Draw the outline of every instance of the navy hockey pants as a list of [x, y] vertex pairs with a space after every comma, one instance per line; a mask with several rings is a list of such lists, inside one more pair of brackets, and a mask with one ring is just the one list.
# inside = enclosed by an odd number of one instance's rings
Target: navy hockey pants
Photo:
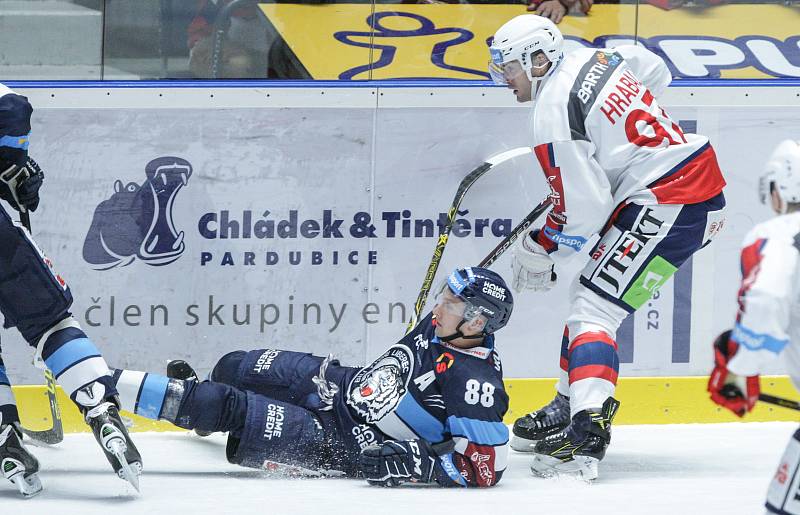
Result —
[[123, 408], [149, 418], [167, 420], [182, 428], [229, 432], [226, 454], [230, 462], [248, 467], [262, 468], [273, 462], [315, 470], [337, 470], [353, 477], [357, 471], [357, 459], [362, 447], [381, 440], [376, 429], [355, 422], [342, 398], [347, 386], [358, 368], [340, 366], [334, 361], [327, 368], [325, 379], [340, 389], [330, 402], [323, 401], [313, 378], [319, 375], [323, 358], [304, 353], [267, 349], [249, 351], [238, 351], [225, 355], [215, 366], [208, 381], [199, 382], [170, 380], [166, 377], [125, 370], [115, 371], [114, 378], [122, 400]]

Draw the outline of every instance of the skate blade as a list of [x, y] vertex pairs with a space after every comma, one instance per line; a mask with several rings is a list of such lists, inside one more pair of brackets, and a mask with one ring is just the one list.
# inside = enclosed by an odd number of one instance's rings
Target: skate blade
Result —
[[39, 494], [43, 488], [38, 476], [36, 473], [30, 475], [26, 477], [21, 473], [16, 475], [9, 478], [9, 479], [18, 489], [24, 498], [29, 499]]
[[535, 455], [531, 465], [531, 470], [534, 475], [543, 478], [559, 478], [563, 477], [587, 481], [592, 481], [598, 477], [598, 459], [586, 456], [575, 456], [573, 460], [565, 462], [553, 457], [544, 455]]
[[140, 461], [129, 464], [125, 456], [126, 446], [121, 443], [118, 445], [113, 445], [111, 452], [115, 457], [120, 465], [120, 468], [117, 472], [118, 476], [132, 485], [139, 494], [140, 492], [140, 487], [139, 478], [142, 468]]
[[513, 434], [511, 439], [510, 444], [511, 449], [518, 452], [529, 453], [534, 452], [534, 447], [537, 442], [536, 440], [531, 440], [527, 439], [514, 435]]
[[120, 456], [116, 456], [121, 466], [120, 470], [118, 472], [118, 476], [132, 485], [139, 494], [140, 492], [140, 487], [139, 476], [141, 472], [141, 464], [137, 462], [130, 464], [126, 461], [124, 455]]

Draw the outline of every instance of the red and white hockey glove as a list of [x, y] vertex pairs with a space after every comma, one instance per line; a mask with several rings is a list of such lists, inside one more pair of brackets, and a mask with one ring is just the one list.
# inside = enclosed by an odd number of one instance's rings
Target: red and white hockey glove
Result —
[[715, 366], [710, 375], [708, 384], [711, 400], [717, 404], [730, 410], [740, 418], [752, 410], [760, 394], [760, 384], [758, 375], [748, 376], [740, 376], [729, 371], [727, 365], [739, 349], [739, 344], [729, 338], [732, 331], [728, 330], [719, 335], [714, 342]]

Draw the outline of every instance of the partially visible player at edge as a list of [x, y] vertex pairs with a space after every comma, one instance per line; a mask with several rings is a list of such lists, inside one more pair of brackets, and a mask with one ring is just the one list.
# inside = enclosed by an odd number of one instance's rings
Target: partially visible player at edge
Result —
[[[708, 382], [708, 389], [714, 402], [729, 409], [740, 417], [753, 409], [760, 393], [759, 373], [782, 354], [789, 375], [796, 388], [800, 389], [800, 272], [800, 141], [787, 140], [779, 144], [769, 159], [760, 182], [760, 195], [762, 203], [769, 205], [778, 216], [755, 226], [743, 240], [741, 254], [741, 285], [738, 291], [738, 312], [733, 330], [724, 332], [714, 341], [715, 365]], [[800, 502], [796, 495], [800, 480], [800, 428], [791, 438], [767, 492], [766, 508], [769, 513], [800, 515]]]
[[529, 232], [515, 246], [512, 265], [514, 290], [547, 291], [555, 285], [554, 265], [579, 254], [594, 235], [600, 238], [590, 251], [591, 258], [571, 288], [571, 307], [561, 344], [560, 373], [556, 397], [548, 405], [515, 421], [512, 448], [535, 453], [532, 469], [536, 475], [549, 476], [563, 473], [593, 479], [610, 441], [610, 426], [619, 404], [613, 397], [618, 374], [616, 330], [626, 317], [647, 302], [692, 254], [709, 243], [723, 224], [725, 182], [707, 137], [685, 133], [656, 101], [672, 79], [663, 60], [641, 46], [621, 46], [614, 49], [582, 49], [563, 55], [563, 36], [550, 20], [534, 15], [519, 15], [503, 25], [496, 33], [490, 46], [490, 71], [495, 81], [511, 88], [519, 102], [535, 100], [532, 110], [532, 146], [551, 190], [552, 209], [544, 225]]
[[[0, 208], [0, 311], [3, 315], [5, 328], [16, 327], [52, 372], [64, 390], [77, 405], [96, 437], [114, 470], [138, 486], [138, 475], [141, 469], [141, 458], [118, 414], [117, 393], [107, 365], [100, 352], [82, 330], [69, 311], [73, 299], [69, 288], [23, 227], [11, 219], [4, 209]], [[32, 108], [27, 99], [0, 85], [0, 197], [17, 210], [35, 211], [39, 202], [38, 190], [43, 180], [43, 174], [36, 162], [28, 156], [29, 137]], [[14, 483], [23, 495], [30, 497], [43, 489], [38, 476], [39, 463], [23, 444], [18, 411], [3, 361], [0, 356], [0, 468], [4, 477]], [[114, 454], [115, 450], [125, 462], [124, 466]]]
[[343, 367], [335, 360], [298, 352], [270, 349], [232, 352], [220, 358], [207, 381], [198, 382], [194, 371], [184, 362], [172, 361], [167, 376], [117, 369], [113, 374], [125, 409], [149, 418], [166, 420], [178, 426], [204, 433], [219, 431], [229, 432], [226, 454], [229, 462], [258, 469], [275, 462], [317, 471], [336, 470], [353, 477], [360, 475], [374, 485], [395, 486], [405, 482], [436, 483], [442, 486], [485, 487], [496, 485], [507, 465], [509, 431], [502, 421], [508, 405], [494, 333], [507, 323], [513, 308], [513, 296], [500, 276], [489, 269], [479, 268], [456, 269], [439, 291], [434, 308], [418, 325], [367, 367]]

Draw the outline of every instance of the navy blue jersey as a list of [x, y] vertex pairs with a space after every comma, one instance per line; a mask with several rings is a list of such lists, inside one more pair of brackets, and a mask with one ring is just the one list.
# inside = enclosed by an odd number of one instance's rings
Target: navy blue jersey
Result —
[[498, 481], [507, 464], [509, 430], [502, 421], [508, 407], [508, 397], [503, 386], [501, 362], [495, 349], [493, 336], [488, 336], [481, 347], [460, 349], [440, 341], [435, 335], [430, 313], [409, 333], [368, 366], [358, 371], [352, 379], [347, 389], [346, 401], [351, 413], [365, 423], [373, 426], [390, 438], [398, 440], [424, 439], [433, 444], [451, 440], [455, 441], [455, 452], [440, 457], [436, 480], [466, 486], [490, 486]]
[[29, 134], [31, 129], [30, 122], [32, 108], [26, 98], [16, 94], [4, 85], [0, 84], [0, 167], [4, 164], [24, 164], [27, 156]]

